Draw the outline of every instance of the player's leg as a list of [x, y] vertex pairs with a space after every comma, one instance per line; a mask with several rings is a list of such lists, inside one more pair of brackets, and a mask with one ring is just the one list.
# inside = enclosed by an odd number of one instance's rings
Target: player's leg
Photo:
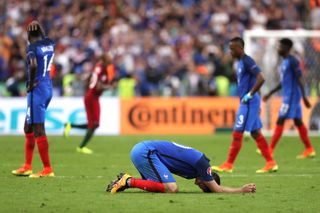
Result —
[[45, 116], [46, 110], [51, 100], [52, 96], [52, 91], [50, 86], [44, 84], [38, 86], [33, 92], [34, 97], [32, 103], [32, 122], [35, 140], [36, 144], [37, 144], [38, 150], [44, 169], [37, 173], [28, 176], [32, 178], [47, 177], [53, 177], [54, 175], [50, 162], [49, 153], [49, 145], [45, 130]]
[[35, 140], [32, 125], [28, 124], [26, 118], [24, 126], [25, 140], [25, 162], [23, 166], [18, 169], [12, 171], [12, 174], [19, 176], [30, 176], [28, 175], [32, 174], [32, 161], [34, 150], [35, 144]]
[[286, 103], [282, 103], [282, 104], [279, 111], [278, 119], [276, 125], [276, 127], [273, 134], [269, 148], [271, 152], [272, 155], [273, 153], [273, 152], [282, 135], [284, 127], [285, 120], [289, 118], [290, 118], [292, 110], [293, 110], [292, 106]]
[[143, 143], [139, 143], [132, 148], [131, 155], [131, 159], [134, 165], [137, 169], [141, 175], [142, 179], [131, 178], [128, 186], [132, 188], [140, 188], [140, 189], [152, 192], [172, 192], [170, 193], [178, 192], [178, 186], [173, 176], [166, 166], [160, 161], [155, 152], [148, 149]]
[[212, 166], [212, 168], [214, 171], [221, 172], [233, 172], [233, 165], [236, 158], [241, 148], [243, 139], [243, 132], [233, 131], [232, 134], [232, 141], [229, 150], [228, 158], [226, 162], [225, 162], [219, 166]]
[[94, 126], [93, 128], [88, 128], [82, 141], [77, 149], [78, 152], [86, 154], [92, 154], [93, 152], [92, 150], [86, 147], [86, 146], [89, 142], [93, 136], [95, 131], [98, 126]]
[[[63, 135], [65, 138], [68, 138], [71, 130], [72, 128], [81, 129], [88, 129], [88, 123], [79, 124], [75, 124], [70, 122], [68, 122], [64, 124], [64, 128]], [[89, 120], [88, 115], [88, 110], [92, 110], [90, 109], [91, 101], [91, 97], [88, 95], [86, 95], [84, 101], [86, 111], [87, 115], [87, 119]]]
[[35, 137], [35, 141], [37, 144], [39, 154], [44, 168], [43, 170], [39, 172], [29, 176], [29, 177], [33, 178], [46, 177], [53, 177], [54, 175], [53, 170], [51, 166], [49, 154], [49, 145], [47, 137], [45, 131], [44, 123], [36, 123], [38, 124], [33, 124], [34, 133]]
[[68, 138], [71, 130], [72, 128], [81, 129], [86, 129], [88, 128], [88, 124], [87, 123], [83, 124], [76, 124], [69, 122], [68, 122], [64, 124], [64, 128], [63, 135], [65, 138]]
[[299, 132], [300, 137], [305, 147], [305, 149], [301, 154], [296, 157], [299, 159], [304, 159], [310, 157], [315, 157], [316, 153], [311, 143], [308, 135], [308, 131], [304, 124], [303, 123], [301, 118], [300, 117], [294, 119], [294, 123]]
[[271, 154], [269, 149], [268, 144], [265, 138], [262, 134], [260, 129], [262, 127], [262, 125], [256, 124], [260, 128], [253, 131], [251, 132], [251, 136], [253, 137], [256, 142], [257, 145], [260, 150], [262, 155], [265, 159], [266, 160], [266, 164], [263, 168], [256, 171], [256, 173], [261, 173], [274, 172], [278, 170], [278, 166], [276, 162], [273, 158]]
[[258, 173], [267, 172], [270, 170], [276, 171], [277, 167], [276, 162], [275, 162], [270, 154], [267, 142], [265, 138], [262, 134], [260, 130], [262, 127], [262, 123], [260, 119], [260, 106], [250, 106], [249, 104], [247, 115], [248, 119], [247, 119], [244, 127], [246, 131], [250, 132], [252, 137], [254, 138], [259, 149], [266, 160], [266, 166], [262, 169], [255, 171]]
[[177, 184], [175, 183], [163, 183], [151, 180], [150, 180], [135, 178], [128, 174], [124, 173], [120, 173], [115, 181], [112, 181], [107, 187], [106, 191], [111, 192], [112, 194], [123, 191], [129, 188], [138, 188], [146, 191], [153, 192], [163, 192], [161, 193], [168, 192], [178, 192]]
[[233, 164], [241, 148], [243, 139], [243, 134], [248, 118], [248, 107], [244, 105], [240, 105], [236, 118], [236, 120], [232, 134], [232, 141], [229, 150], [228, 158], [226, 162], [225, 162], [219, 166], [212, 166], [212, 170], [219, 172], [232, 172], [233, 170]]
[[114, 193], [124, 190], [128, 188], [138, 188], [146, 191], [153, 192], [178, 192], [178, 187], [175, 180], [170, 172], [162, 163], [158, 158], [155, 153], [151, 151], [142, 143], [137, 143], [133, 148], [131, 152], [131, 159], [134, 165], [142, 176], [142, 179], [133, 177], [127, 174], [122, 174], [122, 178], [120, 178], [113, 183], [109, 184], [107, 191]]
[[88, 128], [88, 124], [86, 123], [82, 124], [78, 124], [70, 123], [70, 127], [72, 128], [83, 129], [87, 129]]
[[284, 125], [286, 118], [284, 117], [278, 117], [275, 130], [274, 131], [269, 148], [270, 150], [271, 155], [273, 155], [273, 152], [278, 142], [282, 135], [284, 127]]
[[86, 146], [90, 141], [94, 134], [95, 130], [99, 127], [100, 119], [100, 107], [99, 98], [95, 98], [87, 97], [85, 99], [85, 106], [87, 114], [88, 124], [88, 128], [84, 137], [82, 141], [77, 149], [78, 152], [86, 154], [92, 154], [93, 152], [92, 150], [86, 147]]

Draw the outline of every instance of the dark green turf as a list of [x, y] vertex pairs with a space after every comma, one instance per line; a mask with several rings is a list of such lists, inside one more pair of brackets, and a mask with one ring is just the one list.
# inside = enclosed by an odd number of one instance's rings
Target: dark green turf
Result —
[[[12, 176], [10, 171], [17, 168], [23, 163], [24, 155], [24, 137], [0, 136], [0, 212], [153, 212], [192, 212], [196, 213], [203, 212], [320, 212], [320, 169], [319, 158], [303, 160], [296, 160], [295, 156], [302, 151], [303, 147], [298, 137], [283, 137], [275, 152], [275, 157], [279, 164], [280, 169], [277, 173], [256, 175], [254, 171], [264, 165], [264, 160], [255, 153], [255, 144], [251, 139], [246, 140], [235, 164], [234, 173], [221, 175], [223, 185], [237, 186], [254, 181], [257, 185], [257, 194], [204, 194], [194, 185], [192, 180], [187, 180], [176, 177], [181, 192], [177, 194], [160, 194], [148, 193], [133, 189], [114, 195], [105, 192], [105, 187], [119, 172], [124, 171], [137, 177], [138, 173], [130, 162], [129, 154], [132, 146], [140, 140], [151, 139], [166, 139], [171, 140], [194, 147], [202, 151], [211, 159], [211, 163], [219, 164], [227, 158], [231, 137], [228, 133], [214, 136], [130, 136], [108, 137], [95, 137], [89, 146], [96, 152], [92, 155], [84, 155], [75, 152], [75, 147], [81, 142], [81, 137], [72, 137], [68, 140], [58, 137], [49, 137], [51, 159], [56, 176], [55, 178], [32, 179]], [[34, 171], [41, 170], [41, 165], [37, 150], [34, 157]], [[316, 149], [319, 153], [319, 137], [311, 137]]]

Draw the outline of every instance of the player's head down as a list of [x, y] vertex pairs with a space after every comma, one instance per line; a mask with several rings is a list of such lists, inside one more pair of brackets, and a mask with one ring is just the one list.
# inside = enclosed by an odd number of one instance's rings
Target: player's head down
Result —
[[284, 56], [288, 54], [293, 46], [293, 43], [291, 39], [287, 38], [282, 38], [279, 42], [278, 51], [279, 55]]
[[243, 56], [244, 52], [244, 44], [245, 46], [243, 39], [239, 37], [235, 37], [231, 39], [229, 45], [230, 52], [233, 58], [235, 58], [239, 59]]
[[[195, 184], [198, 185], [199, 188], [202, 189], [203, 192], [211, 192], [211, 191], [205, 184], [203, 180], [199, 177], [198, 176], [195, 180]], [[219, 185], [220, 185], [220, 178], [218, 174], [214, 172], [212, 172], [212, 176], [215, 182]]]

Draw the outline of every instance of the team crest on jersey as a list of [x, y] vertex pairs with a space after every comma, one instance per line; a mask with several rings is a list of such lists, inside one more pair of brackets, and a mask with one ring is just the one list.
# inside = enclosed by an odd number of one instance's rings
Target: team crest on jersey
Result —
[[207, 174], [211, 176], [212, 176], [212, 171], [211, 167], [208, 167], [207, 170]]

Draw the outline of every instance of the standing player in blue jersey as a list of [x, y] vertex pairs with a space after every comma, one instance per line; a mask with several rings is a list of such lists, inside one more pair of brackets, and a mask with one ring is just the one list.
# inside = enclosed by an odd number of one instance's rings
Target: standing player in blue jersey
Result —
[[[28, 66], [27, 95], [27, 111], [24, 129], [26, 141], [25, 148], [25, 163], [21, 168], [12, 171], [12, 174], [19, 176], [28, 176], [32, 178], [47, 177], [52, 177], [54, 175], [49, 158], [49, 147], [44, 125], [45, 119], [45, 113], [52, 97], [52, 85], [50, 77], [50, 69], [54, 55], [54, 49], [55, 45], [53, 41], [46, 37], [38, 21], [32, 21], [27, 28], [28, 40], [29, 44], [27, 48], [27, 53], [26, 57]], [[42, 171], [32, 174], [32, 160], [35, 143], [37, 144], [39, 153], [44, 167]]]
[[300, 67], [297, 58], [290, 54], [291, 49], [294, 43], [288, 38], [284, 38], [279, 41], [278, 53], [283, 59], [281, 65], [281, 81], [277, 87], [276, 87], [263, 97], [263, 100], [266, 101], [271, 97], [271, 95], [282, 88], [283, 102], [279, 114], [275, 131], [274, 132], [270, 146], [270, 151], [272, 155], [274, 149], [282, 134], [284, 126], [285, 120], [290, 119], [294, 119], [294, 123], [299, 132], [301, 138], [305, 146], [305, 150], [301, 154], [296, 157], [299, 159], [304, 159], [310, 157], [314, 157], [316, 154], [314, 149], [311, 144], [308, 134], [307, 128], [305, 126], [302, 121], [302, 113], [300, 101], [301, 101], [301, 96], [306, 107], [310, 108], [311, 106], [305, 93], [303, 79]]
[[259, 116], [260, 112], [260, 95], [257, 93], [265, 81], [260, 69], [252, 58], [244, 53], [244, 43], [243, 39], [239, 37], [235, 37], [230, 41], [229, 46], [232, 57], [239, 60], [237, 71], [238, 89], [241, 102], [238, 111], [233, 131], [233, 140], [229, 152], [229, 156], [226, 162], [219, 166], [212, 166], [213, 170], [220, 172], [233, 172], [233, 164], [241, 148], [244, 130], [250, 132], [266, 161], [265, 167], [256, 171], [256, 173], [263, 173], [277, 171], [278, 167], [270, 154], [267, 142], [265, 138], [261, 133], [262, 123]]
[[187, 179], [195, 179], [195, 184], [199, 186], [204, 192], [213, 192], [236, 193], [238, 192], [247, 193], [256, 191], [256, 185], [252, 183], [238, 188], [225, 187], [220, 185], [220, 177], [215, 173], [211, 172], [210, 161], [203, 153], [195, 149], [183, 145], [168, 141], [142, 141], [134, 146], [131, 152], [131, 159], [134, 165], [141, 175], [142, 179], [138, 179], [133, 177], [128, 174], [120, 174], [117, 179], [107, 186], [107, 190], [113, 194], [124, 190], [128, 188], [137, 188], [151, 192], [174, 193], [178, 192], [178, 186], [172, 174], [172, 173]]

